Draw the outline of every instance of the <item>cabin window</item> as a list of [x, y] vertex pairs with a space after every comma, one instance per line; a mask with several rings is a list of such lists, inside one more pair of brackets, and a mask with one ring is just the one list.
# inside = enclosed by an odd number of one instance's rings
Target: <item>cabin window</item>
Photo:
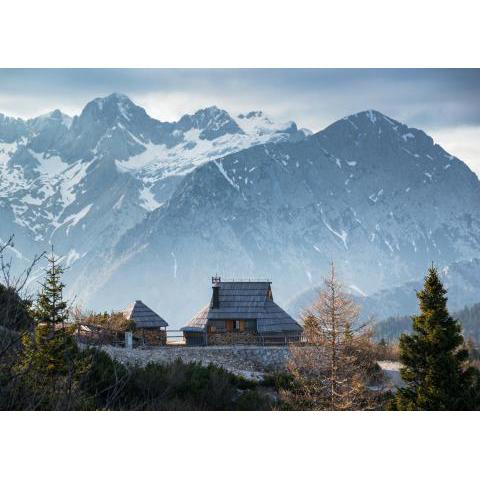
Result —
[[243, 331], [244, 327], [244, 320], [226, 320], [225, 322], [226, 326], [226, 330], [229, 332], [234, 332]]
[[223, 320], [209, 320], [208, 323], [208, 332], [213, 333], [224, 332], [226, 329], [226, 322]]

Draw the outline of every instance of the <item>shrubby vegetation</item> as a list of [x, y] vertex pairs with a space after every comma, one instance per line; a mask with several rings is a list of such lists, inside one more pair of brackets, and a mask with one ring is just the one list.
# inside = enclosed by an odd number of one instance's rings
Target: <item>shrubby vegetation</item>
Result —
[[72, 315], [74, 323], [101, 327], [113, 331], [118, 332], [133, 331], [135, 328], [135, 324], [132, 320], [128, 320], [123, 314], [124, 313], [115, 311], [99, 313], [92, 312], [84, 313], [77, 309], [76, 308]]
[[270, 409], [270, 402], [257, 391], [257, 384], [231, 374], [223, 369], [212, 366], [205, 367], [195, 363], [185, 364], [179, 360], [171, 364], [160, 364], [150, 363], [144, 367], [134, 366], [125, 366], [114, 360], [106, 353], [95, 348], [79, 351], [74, 345], [61, 368], [57, 364], [50, 370], [37, 367], [44, 365], [45, 359], [37, 358], [34, 368], [26, 369], [24, 374], [7, 383], [0, 377], [0, 409], [29, 410], [239, 410], [259, 410]]
[[258, 410], [270, 408], [268, 402], [256, 391], [257, 385], [227, 372], [223, 369], [212, 365], [205, 367], [195, 363], [186, 364], [179, 360], [169, 364], [148, 363], [145, 367], [133, 366], [128, 368], [111, 359], [108, 355], [100, 351], [96, 351], [92, 353], [95, 360], [87, 376], [83, 379], [82, 386], [83, 391], [91, 396], [94, 403], [93, 408], [104, 408], [126, 410]]
[[32, 319], [30, 313], [31, 305], [31, 301], [21, 298], [16, 289], [12, 286], [6, 286], [0, 283], [0, 318], [4, 320], [0, 324], [4, 328], [12, 330], [24, 330], [30, 328], [32, 324]]
[[[62, 268], [52, 251], [38, 297], [34, 301], [21, 293], [26, 281], [0, 283], [0, 409], [9, 410], [349, 410], [376, 410], [384, 408], [414, 410], [478, 409], [480, 405], [480, 376], [477, 369], [480, 355], [474, 341], [464, 342], [459, 323], [448, 314], [445, 292], [434, 267], [427, 274], [424, 288], [418, 295], [421, 313], [413, 318], [412, 334], [402, 334], [397, 348], [384, 341], [374, 342], [372, 330], [366, 326], [358, 326], [358, 309], [336, 278], [333, 269], [316, 301], [304, 314], [306, 344], [291, 344], [291, 359], [286, 372], [269, 375], [260, 383], [249, 381], [212, 365], [206, 367], [196, 363], [149, 364], [145, 366], [122, 365], [100, 349], [79, 346], [74, 336], [75, 328], [71, 311], [63, 298]], [[385, 385], [385, 378], [376, 360], [399, 358], [404, 366], [400, 372], [405, 385], [394, 394]], [[118, 315], [93, 313], [86, 319], [93, 325], [108, 325], [112, 317], [116, 322], [114, 328], [127, 329]], [[0, 261], [3, 265], [2, 250], [0, 246]]]

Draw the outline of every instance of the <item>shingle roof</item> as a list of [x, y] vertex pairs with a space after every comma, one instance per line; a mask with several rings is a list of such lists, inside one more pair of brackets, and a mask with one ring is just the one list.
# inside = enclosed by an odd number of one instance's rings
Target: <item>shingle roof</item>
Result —
[[211, 303], [198, 312], [182, 330], [188, 330], [193, 327], [205, 329], [208, 320], [223, 319], [256, 319], [258, 333], [265, 333], [299, 332], [303, 329], [299, 324], [270, 298], [269, 293], [271, 291], [270, 282], [241, 281], [223, 282], [216, 282], [219, 287], [219, 308], [213, 308]]
[[208, 319], [208, 313], [211, 305], [207, 305], [196, 314], [185, 327], [180, 330], [187, 331], [203, 331]]
[[137, 328], [150, 328], [167, 327], [168, 323], [156, 313], [147, 306], [140, 300], [136, 300], [136, 301], [128, 306], [123, 313], [126, 319], [134, 321]]

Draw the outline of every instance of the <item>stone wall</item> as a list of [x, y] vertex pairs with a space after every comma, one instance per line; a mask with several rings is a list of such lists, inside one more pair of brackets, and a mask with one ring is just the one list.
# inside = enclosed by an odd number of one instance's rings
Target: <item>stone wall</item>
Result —
[[233, 346], [182, 347], [170, 346], [140, 349], [130, 349], [108, 346], [101, 347], [114, 358], [123, 363], [137, 364], [144, 365], [150, 362], [166, 363], [171, 362], [178, 358], [185, 362], [199, 362], [204, 365], [213, 364], [224, 368], [232, 372], [249, 377], [261, 377], [263, 373], [282, 370], [284, 369], [289, 358], [289, 349], [285, 346], [274, 346], [268, 347], [244, 345], [237, 345]]
[[155, 328], [153, 329], [139, 329], [135, 332], [134, 337], [138, 343], [147, 345], [152, 346], [156, 346], [165, 345], [167, 337], [165, 331]]
[[[284, 370], [290, 355], [288, 347], [284, 346], [246, 346], [237, 345], [235, 346], [180, 347], [167, 346], [161, 347], [127, 349], [119, 347], [107, 346], [100, 347], [113, 357], [122, 363], [144, 365], [150, 362], [165, 363], [172, 362], [178, 358], [185, 362], [198, 362], [204, 365], [211, 364], [222, 367], [231, 372], [252, 379], [261, 379], [265, 373]], [[386, 375], [388, 381], [396, 388], [401, 382], [398, 372], [400, 366], [399, 362], [378, 362], [380, 366]]]

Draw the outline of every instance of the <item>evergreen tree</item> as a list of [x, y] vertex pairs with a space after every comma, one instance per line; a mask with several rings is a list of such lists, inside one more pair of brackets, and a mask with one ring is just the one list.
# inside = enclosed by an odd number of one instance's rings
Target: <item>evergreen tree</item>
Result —
[[64, 270], [56, 258], [52, 249], [51, 255], [47, 258], [49, 263], [49, 267], [46, 272], [46, 277], [41, 286], [41, 290], [36, 303], [34, 314], [36, 322], [40, 324], [45, 324], [53, 328], [60, 323], [63, 325], [68, 318], [68, 308], [67, 304], [63, 299], [63, 290], [65, 287], [61, 280]]
[[417, 293], [421, 314], [412, 317], [413, 331], [412, 335], [402, 334], [400, 341], [400, 358], [403, 365], [401, 376], [406, 385], [399, 389], [392, 403], [392, 408], [402, 410], [470, 410], [478, 408], [479, 403], [478, 386], [479, 382], [478, 371], [468, 364], [468, 354], [463, 345], [464, 343], [459, 323], [448, 314], [446, 292], [439, 278], [436, 268], [432, 265], [426, 276], [423, 289]]
[[64, 324], [68, 319], [68, 306], [63, 297], [63, 290], [65, 286], [60, 279], [64, 271], [59, 263], [52, 250], [52, 254], [48, 258], [49, 266], [46, 270], [46, 275], [33, 309], [33, 317], [35, 321], [35, 327], [33, 335], [24, 338], [22, 354], [19, 369], [25, 379], [26, 384], [30, 389], [32, 396], [38, 396], [38, 408], [68, 408], [72, 399], [73, 388], [80, 372], [85, 368], [75, 342], [72, 336], [72, 327]]

